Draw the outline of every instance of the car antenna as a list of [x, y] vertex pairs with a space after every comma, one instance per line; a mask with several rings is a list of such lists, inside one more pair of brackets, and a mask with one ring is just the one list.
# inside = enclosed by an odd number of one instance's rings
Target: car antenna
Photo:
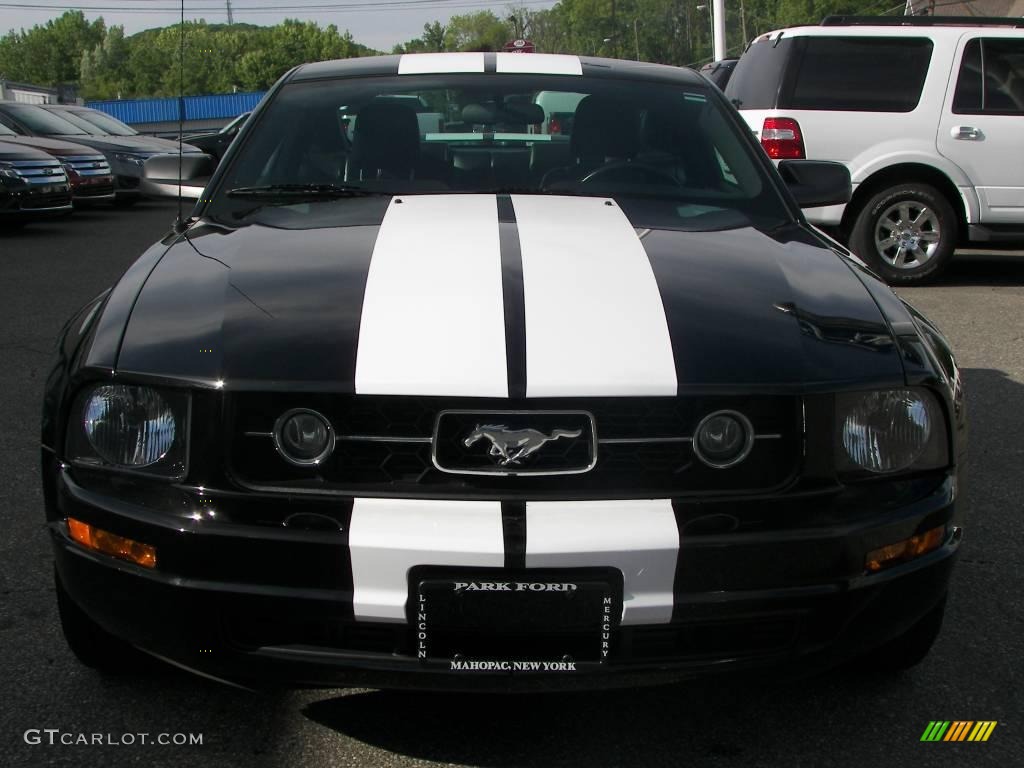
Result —
[[179, 93], [178, 108], [179, 126], [178, 145], [178, 180], [177, 215], [174, 225], [174, 231], [179, 234], [185, 231], [182, 210], [182, 160], [183, 142], [182, 137], [185, 106], [184, 97], [184, 62], [185, 32], [184, 28], [185, 18], [185, 11], [184, 0], [180, 2], [181, 11], [179, 34]]

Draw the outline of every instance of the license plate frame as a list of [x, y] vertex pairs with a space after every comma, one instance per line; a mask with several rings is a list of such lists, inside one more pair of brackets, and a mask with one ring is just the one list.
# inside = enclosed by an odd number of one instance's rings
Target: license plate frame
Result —
[[409, 615], [415, 653], [421, 665], [457, 672], [502, 674], [569, 673], [604, 667], [610, 657], [622, 610], [622, 574], [616, 569], [529, 569], [515, 571], [483, 568], [455, 569], [415, 568], [410, 572]]

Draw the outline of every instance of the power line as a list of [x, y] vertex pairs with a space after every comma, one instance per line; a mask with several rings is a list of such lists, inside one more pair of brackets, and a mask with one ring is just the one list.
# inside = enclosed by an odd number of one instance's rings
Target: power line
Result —
[[[387, 0], [382, 2], [365, 2], [307, 5], [289, 5], [285, 8], [260, 6], [252, 7], [233, 6], [233, 10], [245, 11], [247, 15], [254, 14], [286, 15], [293, 11], [314, 11], [321, 14], [360, 13], [383, 13], [397, 11], [465, 9], [477, 9], [508, 6], [508, 0]], [[181, 9], [164, 6], [157, 7], [121, 6], [87, 6], [71, 4], [51, 5], [42, 5], [35, 3], [0, 3], [0, 8], [37, 11], [48, 11], [75, 10], [87, 12], [113, 12], [131, 14], [169, 14], [178, 15]], [[218, 10], [214, 7], [192, 7], [185, 10], [193, 18], [200, 18]], [[517, 6], [552, 6], [555, 0], [517, 0]]]

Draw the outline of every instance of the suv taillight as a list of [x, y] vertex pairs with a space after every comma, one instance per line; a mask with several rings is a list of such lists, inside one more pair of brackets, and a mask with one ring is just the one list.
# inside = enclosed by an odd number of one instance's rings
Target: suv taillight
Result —
[[760, 138], [761, 144], [771, 159], [805, 159], [805, 152], [802, 136], [799, 125], [796, 120], [789, 118], [775, 118], [769, 117], [764, 120]]

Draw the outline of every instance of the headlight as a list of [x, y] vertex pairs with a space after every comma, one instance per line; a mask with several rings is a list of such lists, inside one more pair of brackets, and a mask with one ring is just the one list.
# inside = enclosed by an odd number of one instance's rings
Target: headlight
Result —
[[138, 166], [141, 168], [146, 158], [145, 156], [126, 153], [115, 153], [114, 156], [115, 160], [126, 163]]
[[19, 173], [15, 170], [13, 166], [7, 163], [0, 162], [0, 178], [19, 180], [22, 178]]
[[76, 402], [77, 419], [69, 425], [69, 456], [77, 463], [140, 471], [171, 477], [184, 477], [188, 404], [187, 395], [179, 392], [163, 392], [149, 387], [120, 384], [104, 384], [83, 392]]
[[925, 390], [911, 389], [895, 389], [862, 393], [839, 394], [836, 400], [837, 428], [840, 470], [864, 471], [875, 474], [893, 473], [911, 469], [930, 469], [945, 466], [947, 462], [947, 435], [943, 411], [933, 396]]

